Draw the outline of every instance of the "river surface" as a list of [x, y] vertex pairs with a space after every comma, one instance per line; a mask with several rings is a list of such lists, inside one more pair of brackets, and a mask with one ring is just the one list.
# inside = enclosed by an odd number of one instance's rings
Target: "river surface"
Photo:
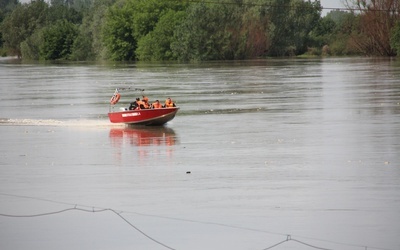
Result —
[[[205, 250], [288, 249], [304, 250], [311, 249], [375, 249], [400, 250], [400, 62], [392, 59], [360, 58], [329, 58], [300, 60], [269, 60], [188, 64], [24, 64], [4, 59], [0, 61], [0, 250], [47, 250], [94, 249], [98, 250], [153, 249]], [[177, 116], [163, 127], [149, 128], [131, 128], [108, 122], [109, 101], [115, 88], [142, 88], [150, 100], [172, 98], [180, 108]], [[115, 108], [127, 107], [131, 101], [143, 94], [139, 91], [126, 91]]]

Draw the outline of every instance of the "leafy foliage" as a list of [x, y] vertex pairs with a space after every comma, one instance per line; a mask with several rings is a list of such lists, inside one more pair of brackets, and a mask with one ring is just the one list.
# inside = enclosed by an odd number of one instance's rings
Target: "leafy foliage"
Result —
[[393, 56], [399, 53], [399, 5], [390, 0], [361, 1], [346, 0], [350, 7], [361, 10], [357, 12], [332, 11], [322, 18], [320, 0], [216, 0], [210, 1], [160, 0], [36, 0], [21, 5], [17, 0], [0, 0], [0, 46], [3, 54], [6, 49], [9, 54], [21, 56], [26, 59], [43, 60], [63, 59], [68, 60], [99, 60], [103, 59], [120, 61], [149, 60], [158, 61], [169, 60], [192, 61], [217, 60], [236, 60], [272, 56], [296, 56], [306, 53], [314, 55], [346, 55], [357, 54]]
[[143, 37], [147, 35], [149, 32], [153, 31], [162, 16], [171, 11], [180, 11], [184, 9], [186, 5], [181, 3], [178, 1], [171, 1], [149, 0], [128, 0], [127, 7], [133, 11], [133, 22], [132, 22], [134, 33], [134, 37], [138, 40]]
[[[93, 60], [106, 58], [105, 53], [106, 49], [103, 43], [103, 29], [106, 18], [107, 12], [109, 8], [114, 2], [114, 0], [94, 0], [93, 5], [87, 6], [84, 4], [85, 2], [77, 6], [85, 6], [87, 7], [81, 7], [85, 10], [86, 14], [83, 19], [82, 23], [79, 27], [78, 34], [74, 42], [71, 56], [71, 60]], [[76, 4], [76, 1], [73, 2]]]
[[392, 47], [397, 55], [400, 55], [400, 21], [396, 23], [396, 24], [392, 29], [390, 40], [390, 43]]
[[192, 4], [187, 10], [186, 18], [177, 28], [175, 35], [175, 40], [172, 44], [172, 50], [177, 56], [179, 60], [186, 61], [221, 60], [244, 59], [257, 57], [263, 55], [268, 46], [268, 36], [267, 32], [268, 18], [260, 5], [251, 5], [241, 1], [232, 1], [232, 4], [200, 3]]
[[72, 23], [79, 24], [82, 22], [82, 13], [77, 11], [72, 7], [70, 6], [70, 2], [67, 0], [51, 0], [51, 4], [49, 5], [49, 9], [48, 13], [47, 18], [49, 24], [53, 23], [59, 20], [65, 20]]
[[138, 43], [138, 47], [136, 51], [137, 57], [140, 60], [155, 61], [172, 60], [176, 60], [177, 58], [176, 54], [172, 53], [171, 46], [174, 36], [174, 31], [179, 23], [180, 23], [185, 19], [186, 13], [182, 11], [169, 10], [167, 13], [162, 16], [152, 32], [151, 31], [146, 35], [140, 39]]
[[372, 1], [354, 1], [352, 8], [359, 9], [361, 14], [359, 16], [356, 28], [352, 36], [352, 41], [359, 51], [364, 54], [383, 56], [391, 56], [395, 55], [395, 51], [391, 46], [391, 33], [393, 28], [400, 19], [400, 6], [398, 1], [388, 0], [376, 0]]
[[23, 57], [23, 58], [33, 60], [41, 60], [40, 47], [44, 42], [43, 31], [43, 29], [37, 29], [33, 34], [24, 41], [21, 44], [21, 53]]
[[321, 47], [325, 45], [330, 43], [333, 40], [335, 33], [336, 24], [330, 16], [325, 16], [327, 17], [322, 18], [314, 28], [310, 34], [310, 38], [313, 42], [312, 44], [316, 47]]
[[180, 60], [186, 61], [195, 60], [195, 61], [210, 60], [224, 59], [227, 52], [224, 48], [229, 46], [229, 33], [225, 32], [225, 24], [224, 19], [227, 13], [224, 10], [225, 6], [221, 5], [212, 5], [208, 6], [203, 3], [198, 3], [190, 6], [187, 12], [187, 18], [177, 29], [175, 36], [175, 41], [171, 47]]
[[132, 24], [133, 22], [133, 11], [126, 5], [121, 6], [117, 5], [113, 5], [109, 10], [106, 17], [106, 22], [104, 28], [104, 38], [105, 46], [107, 47], [110, 54], [110, 59], [118, 61], [127, 61], [135, 59], [135, 50], [137, 45], [137, 41], [134, 37], [134, 32]]
[[[18, 4], [18, 0], [1, 0], [0, 3], [0, 24], [1, 24], [5, 17], [14, 10], [19, 3]], [[0, 31], [0, 48], [1, 48], [3, 44], [2, 33], [0, 29]]]
[[68, 21], [64, 20], [58, 20], [55, 24], [48, 26], [42, 30], [44, 43], [40, 47], [40, 53], [41, 57], [45, 60], [68, 59], [72, 51], [72, 46], [75, 39], [78, 33], [77, 28], [74, 24]]
[[310, 33], [320, 19], [321, 6], [319, 1], [314, 2], [298, 0], [274, 0], [272, 6], [268, 11], [271, 18], [270, 32], [271, 38], [271, 47], [268, 54], [272, 56], [287, 56], [301, 54], [307, 51], [307, 43], [309, 39]]
[[16, 55], [21, 56], [21, 49], [20, 44], [24, 41], [34, 33], [36, 29], [39, 29], [45, 25], [47, 20], [47, 15], [48, 7], [47, 3], [43, 0], [37, 0], [33, 1], [29, 4], [18, 5], [10, 15], [6, 17], [2, 23], [2, 27], [1, 28], [3, 36], [4, 45], [11, 51], [11, 53]]

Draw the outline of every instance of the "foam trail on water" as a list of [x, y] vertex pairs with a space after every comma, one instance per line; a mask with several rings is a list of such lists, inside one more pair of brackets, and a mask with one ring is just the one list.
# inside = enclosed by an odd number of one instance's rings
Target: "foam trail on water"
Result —
[[63, 124], [63, 122], [58, 120], [50, 119], [14, 119], [4, 118], [0, 118], [0, 124], [3, 125], [12, 125], [16, 126], [21, 125], [40, 126], [59, 126]]
[[113, 124], [106, 120], [66, 120], [44, 119], [16, 119], [4, 118], [0, 118], [0, 125], [7, 126], [50, 126], [73, 127], [108, 127], [121, 126], [121, 124]]

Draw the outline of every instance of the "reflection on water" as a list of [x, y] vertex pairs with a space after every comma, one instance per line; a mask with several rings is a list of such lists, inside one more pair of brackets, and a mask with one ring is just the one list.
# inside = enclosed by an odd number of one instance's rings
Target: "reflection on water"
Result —
[[132, 127], [128, 127], [124, 128], [114, 128], [110, 129], [109, 135], [111, 139], [114, 146], [120, 146], [126, 143], [139, 147], [152, 145], [163, 146], [171, 146], [177, 144], [177, 139], [174, 130], [170, 128], [164, 127], [140, 127], [136, 128]]
[[109, 136], [112, 145], [117, 151], [116, 155], [118, 159], [123, 159], [123, 150], [126, 150], [126, 146], [129, 145], [133, 147], [128, 147], [128, 154], [132, 154], [132, 151], [136, 151], [140, 159], [144, 159], [151, 155], [155, 155], [160, 156], [164, 155], [168, 158], [172, 155], [173, 151], [173, 146], [179, 142], [175, 132], [172, 128], [162, 126], [160, 127], [135, 127], [113, 128], [110, 129]]

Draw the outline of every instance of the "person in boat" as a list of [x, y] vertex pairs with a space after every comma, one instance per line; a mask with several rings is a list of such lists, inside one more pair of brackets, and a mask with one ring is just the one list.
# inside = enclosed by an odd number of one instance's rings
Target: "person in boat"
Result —
[[134, 102], [130, 103], [129, 110], [137, 110], [143, 108], [144, 108], [143, 102], [139, 99], [141, 98], [136, 98], [136, 100]]
[[168, 108], [169, 107], [176, 107], [175, 103], [173, 102], [171, 98], [167, 98], [165, 102], [165, 103], [164, 107]]
[[158, 101], [160, 100], [156, 100], [153, 104], [152, 102], [152, 108], [155, 109], [162, 108], [162, 104]]
[[138, 102], [138, 98], [137, 97], [135, 101], [130, 103], [130, 105], [128, 109], [130, 110], [134, 110], [137, 109], [138, 105], [137, 100]]
[[147, 96], [142, 96], [142, 102], [143, 106], [145, 109], [149, 109], [150, 107], [149, 100]]

